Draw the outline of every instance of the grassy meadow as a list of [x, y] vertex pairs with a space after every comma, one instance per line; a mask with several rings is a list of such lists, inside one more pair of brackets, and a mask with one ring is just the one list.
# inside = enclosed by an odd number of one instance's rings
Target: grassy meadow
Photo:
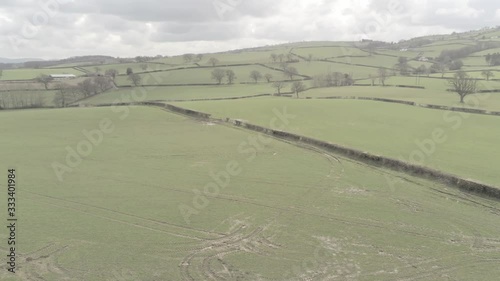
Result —
[[[289, 113], [297, 116], [295, 126], [291, 126], [287, 131], [354, 148], [373, 153], [428, 166], [441, 170], [492, 184], [500, 184], [500, 177], [496, 172], [495, 162], [500, 156], [493, 148], [500, 135], [496, 128], [500, 123], [500, 118], [496, 117], [434, 110], [401, 105], [359, 100], [289, 100], [281, 98], [257, 99], [259, 100], [214, 101], [209, 103], [199, 102], [186, 102], [178, 105], [183, 107], [213, 114], [217, 117], [246, 120], [251, 123], [266, 126], [271, 118], [272, 109], [286, 106]], [[417, 144], [433, 138], [433, 132], [437, 129], [443, 131], [447, 139], [442, 144], [435, 143], [431, 153], [422, 153], [427, 150]], [[426, 157], [411, 157], [416, 150]], [[473, 152], [475, 157], [468, 157]]]
[[[438, 279], [444, 275], [457, 279], [491, 280], [500, 273], [495, 261], [500, 244], [498, 214], [499, 203], [488, 199], [474, 198], [438, 184], [363, 165], [335, 156], [270, 139], [265, 139], [253, 153], [248, 143], [258, 135], [221, 124], [201, 122], [153, 108], [133, 107], [117, 109], [95, 108], [0, 112], [0, 117], [13, 121], [0, 123], [0, 130], [17, 132], [0, 139], [0, 148], [4, 162], [17, 168], [22, 187], [18, 192], [22, 230], [19, 234], [19, 273], [14, 277], [0, 273], [1, 280], [203, 280], [212, 279], [247, 280], [396, 280], [406, 278]], [[84, 139], [83, 130], [97, 130], [102, 120], [109, 120], [111, 128], [85, 158], [59, 181], [52, 167], [54, 162], [66, 163], [67, 147], [77, 148]], [[238, 173], [221, 186], [220, 191], [208, 193], [206, 205], [195, 205], [196, 189], [202, 191], [207, 184], [216, 182], [209, 174], [225, 172], [229, 163], [236, 165]], [[189, 216], [186, 222], [179, 206], [200, 207], [199, 213]], [[290, 126], [295, 126], [299, 119], [291, 121]]]
[[[410, 71], [422, 65], [430, 67], [443, 50], [457, 49], [484, 41], [493, 42], [499, 31], [486, 30], [462, 34], [423, 37], [415, 41], [383, 45], [368, 52], [370, 42], [301, 42], [201, 55], [190, 60], [180, 55], [152, 59], [146, 63], [134, 62], [97, 65], [93, 62], [38, 69], [22, 68], [2, 71], [0, 79], [0, 148], [2, 176], [8, 168], [16, 168], [19, 179], [17, 199], [19, 203], [18, 272], [15, 276], [0, 271], [1, 281], [42, 280], [91, 281], [168, 280], [259, 280], [263, 281], [318, 280], [374, 281], [383, 280], [495, 280], [499, 277], [500, 229], [500, 204], [498, 200], [460, 191], [455, 187], [361, 163], [308, 145], [278, 140], [237, 127], [227, 122], [200, 120], [145, 106], [97, 106], [106, 104], [157, 101], [211, 114], [217, 118], [239, 119], [269, 128], [291, 115], [283, 130], [379, 155], [426, 166], [448, 173], [500, 187], [498, 169], [500, 130], [500, 117], [432, 109], [357, 99], [324, 99], [328, 97], [371, 97], [410, 101], [418, 103], [500, 111], [500, 93], [469, 95], [461, 105], [458, 95], [449, 91], [449, 81], [457, 72], [449, 70], [422, 76], [398, 74], [393, 68], [399, 57], [407, 57]], [[108, 77], [109, 89], [72, 104], [70, 108], [10, 110], [28, 101], [40, 101], [42, 107], [54, 107], [61, 82], [78, 88], [71, 94], [83, 96], [82, 82], [99, 80], [92, 75], [114, 68], [119, 74], [116, 78]], [[466, 73], [478, 80], [479, 90], [500, 90], [500, 68], [487, 65], [484, 56], [500, 49], [490, 49], [462, 58]], [[332, 72], [350, 74], [356, 85], [339, 87], [315, 88], [313, 79]], [[47, 86], [33, 81], [39, 74], [76, 74], [78, 79], [49, 82]], [[234, 71], [238, 78], [230, 85], [225, 77], [219, 86], [210, 74], [217, 68]], [[304, 84], [298, 99], [292, 93], [292, 83], [282, 70], [293, 66], [298, 72], [294, 79]], [[379, 68], [387, 68], [390, 74], [383, 87], [378, 79], [369, 87]], [[252, 71], [273, 75], [270, 82], [262, 78], [256, 83], [249, 77]], [[134, 87], [126, 73], [128, 67], [142, 80]], [[272, 60], [272, 53], [292, 60], [285, 65]], [[481, 73], [491, 69], [496, 76], [487, 81]], [[280, 83], [284, 83], [280, 97], [274, 96]], [[8, 249], [2, 243], [0, 254], [6, 256]], [[419, 55], [431, 58], [429, 62], [418, 61]], [[7, 233], [0, 230], [0, 240], [6, 241]], [[0, 208], [6, 210], [6, 200], [0, 200]], [[419, 86], [423, 89], [396, 86]], [[210, 58], [218, 59], [214, 67]]]

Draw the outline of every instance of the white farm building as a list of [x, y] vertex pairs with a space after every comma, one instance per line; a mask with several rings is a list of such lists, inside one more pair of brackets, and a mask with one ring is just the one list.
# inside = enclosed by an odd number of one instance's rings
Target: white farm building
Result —
[[59, 80], [70, 79], [76, 78], [76, 76], [72, 74], [52, 74], [48, 76], [51, 76], [49, 77], [55, 80]]

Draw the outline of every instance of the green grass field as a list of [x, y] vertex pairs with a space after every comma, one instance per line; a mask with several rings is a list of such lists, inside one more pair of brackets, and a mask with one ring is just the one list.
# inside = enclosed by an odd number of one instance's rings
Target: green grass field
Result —
[[[221, 120], [238, 119], [266, 127], [280, 125], [291, 114], [283, 130], [379, 155], [417, 164], [500, 187], [498, 169], [500, 130], [500, 117], [423, 108], [391, 103], [351, 99], [323, 99], [327, 97], [375, 97], [430, 104], [500, 111], [500, 93], [467, 96], [465, 104], [461, 105], [457, 94], [447, 90], [454, 71], [422, 77], [395, 75], [384, 82], [389, 86], [358, 86], [312, 89], [313, 81], [301, 76], [306, 89], [300, 96], [271, 96], [277, 90], [264, 79], [254, 84], [249, 73], [254, 70], [273, 75], [273, 81], [289, 80], [271, 59], [271, 54], [293, 54], [314, 59], [290, 63], [302, 75], [311, 77], [336, 72], [351, 74], [357, 84], [371, 84], [370, 75], [377, 75], [378, 67], [393, 68], [400, 56], [409, 58], [413, 68], [433, 63], [416, 61], [417, 56], [437, 57], [444, 50], [457, 49], [500, 34], [496, 29], [461, 34], [425, 36], [433, 42], [407, 51], [405, 41], [375, 49], [371, 56], [357, 47], [369, 47], [367, 42], [300, 42], [205, 55], [187, 62], [182, 55], [148, 61], [145, 71], [140, 63], [107, 64], [97, 65], [101, 73], [112, 68], [119, 71], [112, 89], [79, 102], [75, 108], [53, 109], [0, 110], [1, 187], [5, 192], [6, 169], [16, 167], [18, 176], [18, 274], [9, 276], [5, 270], [0, 272], [1, 281], [41, 280], [54, 281], [140, 281], [256, 280], [263, 281], [340, 280], [345, 281], [416, 280], [497, 280], [500, 273], [500, 201], [460, 191], [454, 187], [355, 161], [308, 145], [277, 140], [221, 121], [203, 121], [147, 106], [93, 107], [104, 104], [158, 101], [208, 113]], [[0, 81], [0, 109], [9, 109], [39, 100], [42, 106], [53, 107], [59, 81], [49, 82], [48, 89], [32, 80], [39, 75], [71, 73], [81, 77], [61, 82], [75, 86], [87, 78], [79, 69], [95, 72], [95, 65], [67, 64], [56, 68], [3, 70]], [[500, 81], [486, 81], [480, 73], [491, 69], [498, 80], [500, 68], [487, 66], [483, 56], [500, 50], [492, 49], [463, 58], [463, 70], [479, 81], [479, 90], [500, 89]], [[210, 75], [214, 68], [232, 69], [237, 75], [234, 85], [217, 85]], [[128, 67], [142, 76], [142, 86], [132, 87], [125, 74]], [[287, 82], [281, 93], [291, 92], [292, 82]], [[426, 89], [401, 88], [394, 85], [421, 86]], [[2, 243], [0, 252], [5, 258], [9, 249]], [[7, 241], [6, 231], [0, 231], [0, 240]], [[212, 57], [218, 60], [216, 68], [209, 64]], [[6, 200], [0, 200], [0, 209], [6, 210]], [[249, 97], [235, 100], [209, 100]]]
[[340, 47], [336, 46], [334, 47], [322, 47], [294, 48], [292, 52], [303, 57], [308, 58], [309, 54], [313, 55], [313, 59], [321, 59], [341, 57], [350, 56], [368, 56], [368, 53], [357, 48], [351, 47], [346, 47], [344, 46]]
[[[135, 73], [139, 73], [149, 71], [164, 70], [176, 67], [168, 65], [156, 63], [124, 63], [122, 64], [113, 64], [99, 65], [84, 67], [83, 68], [90, 72], [95, 72], [97, 67], [99, 68], [101, 73], [105, 73], [106, 70], [110, 69], [114, 69], [118, 71], [120, 75], [125, 75], [128, 68], [131, 68]], [[143, 64], [148, 66], [144, 71]]]
[[227, 98], [249, 96], [263, 94], [272, 94], [274, 90], [269, 83], [261, 83], [257, 84], [245, 85], [236, 84], [234, 85], [208, 86], [156, 87], [126, 88], [109, 91], [104, 94], [95, 96], [81, 102], [87, 104], [98, 104], [119, 102], [142, 101], [171, 100], [209, 99], [214, 98]]
[[[496, 93], [488, 94], [483, 93], [469, 96], [465, 98], [465, 104], [459, 104], [459, 99], [457, 94], [448, 91], [412, 89], [404, 89], [397, 87], [385, 87], [379, 86], [371, 87], [362, 86], [358, 87], [323, 88], [308, 90], [300, 95], [304, 98], [309, 97], [313, 98], [339, 96], [346, 97], [363, 97], [384, 98], [407, 101], [412, 101], [421, 104], [429, 104], [468, 108], [483, 109], [493, 111], [500, 111], [500, 94]], [[392, 82], [390, 79], [388, 82]]]
[[[369, 101], [335, 100], [298, 100], [278, 98], [268, 98], [266, 99], [240, 101], [186, 102], [178, 105], [183, 107], [213, 114], [217, 117], [248, 120], [250, 122], [265, 126], [271, 116], [265, 112], [272, 112], [273, 108], [286, 106], [289, 113], [297, 116], [295, 126], [291, 126], [287, 131], [313, 137], [365, 151], [432, 167], [437, 169], [500, 186], [500, 177], [496, 172], [495, 162], [500, 156], [500, 151], [492, 149], [500, 137], [500, 133], [496, 129], [500, 123], [500, 117], [469, 114], [427, 109], [408, 106]], [[432, 136], [435, 130], [444, 131], [446, 142], [439, 144], [434, 143], [434, 151], [423, 157], [409, 157], [415, 153], [422, 154], [423, 150], [417, 143], [427, 142]], [[475, 157], [470, 157], [472, 152]]]
[[[209, 68], [198, 68], [184, 69], [171, 71], [157, 72], [141, 74], [143, 82], [142, 83], [146, 85], [157, 85], [180, 84], [218, 84], [214, 79], [213, 81], [211, 73], [215, 69], [216, 68]], [[226, 70], [230, 69], [234, 71], [237, 77], [234, 83], [243, 83], [241, 82], [249, 83], [254, 82], [250, 77], [250, 73], [255, 70], [260, 72], [263, 76], [267, 73], [273, 75], [273, 80], [282, 80], [286, 78], [282, 72], [271, 69], [258, 65], [252, 65], [248, 66], [241, 66], [219, 67], [215, 67]], [[131, 81], [127, 80], [128, 77], [124, 76], [118, 76], [115, 82], [120, 86], [127, 85], [131, 85]], [[264, 77], [258, 82], [265, 82]], [[227, 81], [224, 77], [223, 83], [227, 83]]]
[[[2, 132], [15, 132], [0, 139], [3, 170], [17, 166], [20, 226], [18, 252], [19, 269], [16, 278], [2, 270], [1, 280], [208, 280], [391, 280], [414, 279], [437, 280], [446, 276], [452, 280], [494, 280], [500, 271], [497, 265], [500, 242], [498, 218], [500, 203], [460, 193], [454, 189], [419, 179], [362, 165], [342, 158], [270, 139], [262, 142], [253, 159], [248, 141], [256, 134], [225, 126], [195, 121], [157, 109], [132, 107], [119, 109], [101, 108], [0, 112], [0, 118], [11, 120], [0, 124]], [[67, 146], [76, 149], [85, 138], [81, 130], [95, 130], [107, 118], [113, 127], [84, 159], [59, 181], [51, 167], [54, 162], [65, 163]], [[199, 203], [194, 190], [201, 190], [210, 183], [217, 183], [209, 174], [224, 172], [229, 162], [238, 169], [226, 184]], [[184, 219], [179, 206], [199, 207], [199, 213]], [[299, 117], [289, 123], [292, 128], [302, 123]], [[271, 107], [262, 106], [258, 111], [265, 114]], [[5, 232], [1, 232], [1, 240], [6, 240]], [[0, 208], [7, 208], [3, 199]], [[5, 256], [5, 248], [1, 247], [0, 252]]]
[[50, 75], [51, 74], [73, 74], [77, 76], [80, 76], [84, 74], [83, 72], [76, 70], [72, 68], [63, 68], [61, 69], [22, 69], [4, 70], [0, 80], [26, 80], [33, 79], [37, 77], [42, 74]]

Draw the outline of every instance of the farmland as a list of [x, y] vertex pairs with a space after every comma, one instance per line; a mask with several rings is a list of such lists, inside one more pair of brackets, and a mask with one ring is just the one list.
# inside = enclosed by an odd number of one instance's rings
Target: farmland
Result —
[[[457, 58], [439, 58], [443, 52], [494, 41], [497, 29], [460, 34], [429, 36], [401, 42], [300, 42], [215, 53], [110, 59], [99, 61], [68, 62], [40, 68], [19, 67], [0, 71], [0, 140], [1, 170], [16, 168], [19, 176], [19, 221], [18, 273], [14, 276], [0, 271], [0, 280], [120, 280], [279, 280], [494, 280], [499, 276], [500, 230], [500, 199], [462, 189], [461, 182], [474, 181], [494, 190], [500, 188], [498, 169], [500, 130], [500, 67], [487, 64], [484, 55], [500, 50], [495, 46]], [[318, 143], [326, 143], [366, 153], [370, 157], [402, 161], [400, 166], [413, 165], [455, 176], [459, 182], [449, 182], [393, 167], [382, 161], [377, 164], [326, 148]], [[460, 73], [476, 86], [462, 104], [451, 82]], [[239, 125], [243, 122], [273, 129], [278, 122], [280, 130], [263, 135]], [[317, 140], [316, 144], [278, 137], [286, 132]], [[45, 74], [77, 74], [75, 79], [46, 80]], [[451, 66], [456, 61], [464, 62], [458, 71]], [[2, 243], [0, 253], [5, 257], [9, 250]], [[6, 210], [6, 200], [0, 200], [0, 209]], [[1, 231], [0, 240], [5, 241], [8, 235]], [[210, 114], [210, 119], [194, 111]]]
[[[21, 126], [25, 129], [0, 140], [3, 158], [18, 168], [24, 184], [18, 195], [25, 202], [22, 207], [23, 225], [20, 250], [22, 265], [19, 276], [24, 279], [39, 278], [58, 280], [118, 280], [128, 278], [175, 280], [218, 278], [281, 280], [312, 278], [341, 278], [347, 280], [370, 280], [412, 278], [434, 279], [445, 274], [451, 278], [474, 278], [478, 280], [490, 280], [499, 273], [495, 257], [500, 246], [498, 216], [499, 203], [477, 197], [472, 201], [462, 193], [438, 184], [380, 169], [374, 169], [346, 159], [270, 139], [256, 154], [238, 152], [240, 146], [257, 135], [222, 125], [200, 122], [152, 108], [131, 107], [127, 116], [110, 108], [7, 112], [0, 113], [14, 122], [0, 123], [1, 131], [9, 131]], [[110, 119], [113, 128], [81, 163], [59, 181], [52, 168], [53, 162], [64, 162], [67, 146], [74, 147], [83, 140], [82, 130], [95, 130], [103, 119]], [[208, 205], [186, 221], [178, 206], [193, 206], [194, 189], [201, 189], [214, 180], [209, 174], [224, 172], [228, 163], [233, 163], [239, 171], [221, 191], [208, 198]], [[2, 280], [19, 280], [2, 274]], [[37, 148], [24, 151], [25, 146]]]

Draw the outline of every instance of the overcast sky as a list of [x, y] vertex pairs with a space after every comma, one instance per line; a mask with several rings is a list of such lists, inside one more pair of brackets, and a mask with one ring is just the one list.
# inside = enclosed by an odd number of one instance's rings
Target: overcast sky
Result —
[[457, 32], [500, 25], [500, 6], [497, 0], [259, 0], [45, 0], [0, 0], [0, 57], [17, 58], [21, 57], [54, 58], [97, 54], [126, 57], [141, 55], [170, 55], [219, 51], [287, 42], [321, 40], [359, 40], [363, 38], [390, 41], [397, 41], [423, 35]]

